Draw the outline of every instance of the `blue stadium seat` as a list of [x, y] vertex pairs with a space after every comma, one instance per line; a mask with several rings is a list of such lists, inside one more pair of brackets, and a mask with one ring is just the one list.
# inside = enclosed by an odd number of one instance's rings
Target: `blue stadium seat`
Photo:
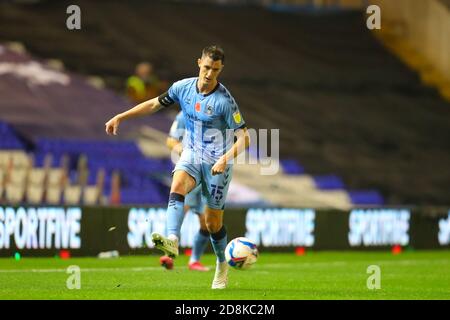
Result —
[[345, 186], [341, 178], [335, 175], [323, 175], [319, 176], [313, 176], [313, 179], [317, 188], [323, 190], [330, 190], [343, 189]]
[[285, 174], [294, 175], [303, 174], [305, 171], [303, 166], [301, 166], [299, 162], [295, 159], [283, 159], [281, 160], [280, 161], [281, 165]]
[[374, 190], [357, 190], [353, 191], [348, 191], [349, 197], [350, 197], [353, 204], [358, 205], [382, 205], [386, 202], [385, 201], [383, 197], [378, 191]]

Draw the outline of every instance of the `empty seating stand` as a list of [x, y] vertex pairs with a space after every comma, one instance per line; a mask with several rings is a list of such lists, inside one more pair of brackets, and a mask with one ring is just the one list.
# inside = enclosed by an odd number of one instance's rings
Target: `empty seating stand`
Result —
[[[227, 54], [227, 68], [221, 76], [223, 82], [233, 93], [249, 126], [258, 129], [280, 128], [280, 154], [282, 158], [301, 159], [304, 167], [315, 175], [337, 174], [351, 190], [370, 187], [382, 190], [388, 203], [447, 204], [450, 200], [450, 174], [448, 168], [450, 153], [441, 150], [449, 150], [450, 107], [434, 90], [423, 86], [419, 76], [386, 50], [365, 26], [364, 12], [316, 12], [298, 10], [294, 13], [279, 13], [252, 6], [227, 7], [208, 5], [195, 5], [163, 1], [147, 1], [131, 0], [126, 2], [98, 3], [86, 0], [79, 0], [77, 5], [89, 7], [89, 14], [83, 18], [86, 23], [96, 27], [83, 30], [88, 35], [82, 39], [75, 33], [67, 33], [64, 28], [56, 29], [50, 34], [42, 25], [60, 23], [61, 11], [57, 2], [46, 2], [44, 10], [31, 21], [26, 20], [29, 10], [39, 10], [42, 2], [0, 10], [0, 37], [20, 40], [44, 58], [59, 58], [73, 70], [103, 76], [108, 86], [119, 91], [136, 64], [136, 55], [131, 51], [124, 50], [132, 40], [141, 44], [141, 54], [151, 60], [172, 82], [192, 73], [192, 65], [199, 53], [198, 38], [204, 43], [221, 42]], [[85, 129], [80, 133], [79, 122], [69, 127], [65, 124], [67, 134], [104, 134], [102, 125], [94, 124], [91, 118]], [[115, 99], [106, 94], [97, 101], [113, 101], [109, 109], [102, 109], [98, 116], [103, 121], [123, 107]], [[114, 23], [123, 36], [111, 38], [107, 28]], [[143, 38], [135, 30], [152, 30], [152, 37]], [[81, 111], [81, 105], [76, 101], [82, 115], [92, 112], [90, 103]], [[155, 126], [164, 123], [151, 118], [143, 120]], [[215, 24], [203, 21], [205, 16], [211, 17]], [[81, 118], [74, 110], [67, 108], [67, 112]], [[25, 25], [16, 24], [17, 19], [29, 22]], [[163, 44], [157, 47], [152, 45], [155, 39]], [[48, 128], [42, 124], [36, 131]], [[76, 47], [90, 50], [72, 50]]]
[[[120, 175], [120, 204], [160, 204], [166, 202], [169, 188], [160, 182], [161, 177], [169, 174], [172, 167], [169, 159], [150, 159], [145, 157], [134, 142], [122, 141], [97, 141], [75, 140], [40, 139], [37, 144], [36, 153], [40, 154], [39, 158], [43, 158], [42, 154], [49, 153], [59, 155], [68, 154], [70, 164], [68, 175], [68, 186], [64, 191], [64, 201], [74, 202], [74, 200], [91, 205], [99, 204], [104, 195], [108, 198], [111, 194], [112, 174], [117, 171]], [[84, 179], [80, 178], [81, 171], [79, 165], [81, 157], [86, 157], [86, 166], [83, 170], [88, 174], [86, 184], [78, 191], [74, 186]], [[103, 173], [100, 180], [99, 172]]]
[[[41, 3], [0, 11], [0, 36], [21, 40], [41, 56], [47, 58], [57, 56], [73, 70], [104, 76], [109, 86], [121, 91], [125, 79], [134, 67], [136, 57], [125, 49], [128, 39], [139, 40], [143, 45], [142, 54], [155, 62], [155, 66], [165, 71], [169, 80], [175, 80], [192, 73], [192, 62], [198, 57], [198, 43], [189, 37], [176, 37], [188, 28], [206, 43], [220, 41], [227, 53], [227, 67], [221, 79], [233, 93], [249, 126], [253, 128], [280, 128], [280, 154], [282, 158], [301, 159], [305, 169], [315, 175], [337, 174], [349, 189], [374, 188], [382, 190], [388, 203], [397, 204], [413, 199], [415, 203], [444, 204], [450, 201], [450, 178], [447, 167], [450, 162], [449, 146], [450, 108], [434, 91], [422, 86], [418, 76], [384, 49], [367, 28], [362, 28], [364, 15], [360, 12], [313, 14], [308, 12], [276, 13], [253, 7], [227, 8], [155, 1], [137, 1], [109, 4], [95, 4], [91, 1], [81, 0], [78, 5], [90, 7], [86, 22], [96, 27], [82, 42], [75, 32], [69, 34], [63, 29], [48, 34], [47, 29], [38, 27], [48, 21], [58, 24], [60, 17], [59, 5], [50, 2], [29, 25], [7, 28], [18, 18], [25, 18], [29, 10], [39, 7]], [[104, 120], [124, 106], [117, 103], [118, 99], [105, 94], [99, 101], [113, 100], [114, 105], [94, 117], [103, 120], [95, 134], [102, 134]], [[107, 26], [114, 23], [126, 37], [108, 38]], [[135, 29], [152, 30], [152, 38], [142, 39]], [[80, 132], [79, 127], [72, 126], [66, 133], [94, 134], [92, 130]], [[301, 168], [286, 166], [285, 174], [301, 174]], [[215, 18], [216, 24], [199, 23], [205, 15]], [[79, 105], [82, 115], [91, 111], [92, 104]], [[156, 49], [150, 45], [155, 38], [165, 43]], [[133, 24], [122, 15], [127, 11], [133, 18]], [[36, 33], [27, 32], [33, 25]], [[87, 47], [91, 50], [72, 50]], [[124, 176], [124, 183], [131, 180]], [[43, 37], [52, 41], [41, 41]]]
[[160, 181], [165, 175], [169, 175], [172, 168], [172, 164], [169, 159], [150, 159], [145, 157], [135, 143], [131, 141], [105, 141], [50, 139], [38, 139], [33, 152], [27, 152], [24, 145], [10, 126], [4, 122], [0, 122], [1, 145], [0, 152], [0, 203], [18, 204], [26, 202], [32, 204], [69, 205], [86, 204], [90, 205], [107, 204], [111, 192], [112, 176], [115, 171], [121, 176], [121, 204], [161, 204], [165, 202], [168, 194], [168, 187]]

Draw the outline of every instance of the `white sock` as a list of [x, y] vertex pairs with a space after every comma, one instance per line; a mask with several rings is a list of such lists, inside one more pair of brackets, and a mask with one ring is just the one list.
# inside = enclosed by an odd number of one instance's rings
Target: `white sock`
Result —
[[199, 261], [195, 259], [194, 259], [192, 255], [191, 256], [189, 260], [189, 264], [191, 264]]
[[169, 236], [168, 234], [168, 239], [174, 241], [178, 242], [179, 239], [178, 238], [175, 234], [170, 234]]

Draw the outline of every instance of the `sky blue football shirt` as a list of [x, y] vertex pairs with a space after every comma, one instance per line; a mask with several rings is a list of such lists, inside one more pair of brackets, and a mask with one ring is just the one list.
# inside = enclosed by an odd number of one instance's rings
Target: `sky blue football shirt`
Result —
[[185, 126], [184, 147], [190, 149], [206, 163], [214, 163], [231, 148], [234, 142], [234, 130], [245, 127], [245, 122], [234, 99], [226, 88], [222, 84], [218, 83], [215, 89], [208, 94], [204, 95], [198, 92], [197, 85], [198, 78], [194, 77], [181, 80], [176, 82], [169, 88], [168, 93], [169, 97], [174, 101], [180, 104], [184, 118]]

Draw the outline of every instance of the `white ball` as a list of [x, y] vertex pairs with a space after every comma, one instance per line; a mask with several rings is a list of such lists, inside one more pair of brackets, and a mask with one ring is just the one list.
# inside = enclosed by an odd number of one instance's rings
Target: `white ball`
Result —
[[225, 252], [225, 257], [228, 264], [232, 267], [239, 270], [244, 270], [250, 268], [257, 260], [258, 256], [258, 252], [256, 244], [247, 238], [243, 237], [239, 237], [230, 241], [226, 247]]

